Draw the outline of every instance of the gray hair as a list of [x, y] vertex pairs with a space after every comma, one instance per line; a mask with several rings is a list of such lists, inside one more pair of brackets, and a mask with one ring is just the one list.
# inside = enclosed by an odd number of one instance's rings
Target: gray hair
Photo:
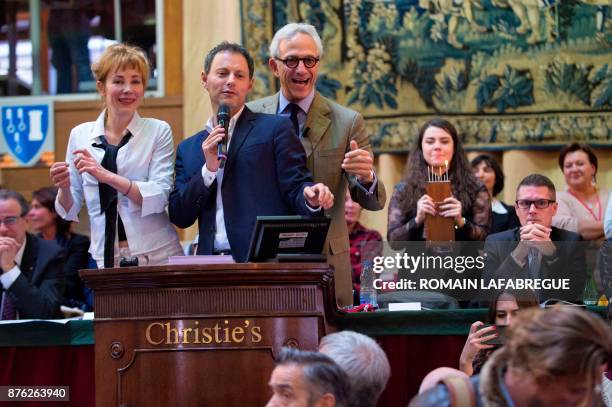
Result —
[[380, 346], [368, 336], [352, 331], [345, 330], [325, 336], [321, 340], [319, 348], [320, 352], [326, 354], [338, 364], [348, 375], [350, 384], [349, 405], [357, 407], [371, 407], [376, 405], [378, 399], [385, 388], [390, 376], [390, 366], [387, 356]]
[[334, 396], [337, 407], [347, 407], [352, 406], [348, 402], [349, 379], [344, 371], [330, 358], [322, 353], [309, 351], [303, 351], [295, 348], [283, 347], [276, 361], [277, 365], [297, 365], [302, 367], [303, 376], [306, 381], [309, 392], [309, 406], [328, 393]]
[[275, 34], [269, 46], [269, 55], [273, 58], [280, 58], [280, 42], [283, 40], [287, 40], [292, 38], [299, 33], [303, 33], [310, 36], [314, 41], [316, 45], [319, 59], [323, 54], [323, 48], [321, 39], [315, 27], [309, 24], [301, 23], [289, 23], [278, 30]]

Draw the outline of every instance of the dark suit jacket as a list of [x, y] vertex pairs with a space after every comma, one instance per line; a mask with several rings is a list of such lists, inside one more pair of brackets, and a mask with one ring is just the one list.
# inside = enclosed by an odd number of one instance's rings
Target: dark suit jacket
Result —
[[20, 266], [21, 273], [7, 291], [16, 307], [21, 319], [49, 319], [62, 317], [59, 306], [64, 292], [65, 278], [63, 268], [64, 256], [62, 248], [52, 241], [47, 241], [26, 233], [26, 245]]
[[88, 251], [90, 246], [90, 239], [84, 235], [73, 233], [69, 233], [68, 238], [57, 236], [55, 240], [65, 251], [65, 257], [64, 270], [66, 281], [66, 286], [64, 296], [67, 299], [78, 300], [76, 301], [85, 302], [84, 287], [83, 282], [78, 274], [79, 270], [88, 268], [89, 262], [89, 255]]
[[[543, 256], [541, 260], [541, 269], [538, 277], [555, 279], [566, 278], [570, 279], [570, 290], [552, 291], [541, 292], [539, 299], [543, 301], [549, 298], [556, 298], [576, 302], [581, 302], [587, 275], [585, 256], [585, 246], [581, 238], [577, 233], [552, 227], [551, 238], [557, 248], [556, 253], [550, 257]], [[483, 276], [484, 280], [503, 278], [528, 278], [527, 263], [522, 267], [514, 260], [510, 254], [516, 247], [520, 239], [520, 230], [518, 227], [504, 232], [489, 235], [485, 242], [485, 270]]]
[[[345, 153], [350, 150], [350, 141], [355, 140], [361, 148], [371, 151], [370, 143], [362, 114], [340, 105], [316, 92], [315, 96], [306, 118], [305, 129], [309, 129], [306, 135], [301, 141], [307, 156], [309, 168], [316, 182], [321, 182], [329, 187], [335, 198], [333, 207], [325, 212], [332, 217], [325, 247], [328, 262], [335, 267], [335, 291], [339, 306], [352, 305], [352, 286], [348, 231], [344, 215], [345, 192], [348, 186], [352, 199], [366, 209], [374, 211], [383, 209], [386, 201], [386, 192], [382, 180], [378, 179], [377, 185], [372, 194], [367, 194], [357, 182], [356, 178], [345, 173], [341, 166]], [[255, 111], [273, 114], [278, 112], [279, 92], [271, 96], [251, 102], [247, 105]]]
[[[306, 166], [306, 159], [304, 151], [289, 119], [279, 116], [255, 113], [245, 107], [237, 122], [231, 139], [221, 187], [224, 209], [224, 219], [228, 238], [234, 259], [240, 262], [246, 261], [252, 231], [257, 215], [311, 215], [303, 196], [303, 188], [312, 185], [312, 178]], [[213, 250], [215, 227], [217, 179], [207, 188], [204, 183], [201, 171], [205, 161], [201, 145], [209, 133], [202, 131], [180, 143], [177, 150], [175, 169], [175, 184], [169, 200], [169, 213], [171, 222], [180, 228], [190, 227], [197, 219], [199, 224], [198, 254], [211, 254]]]
[[514, 206], [507, 205], [503, 202], [500, 202], [507, 211], [506, 215], [492, 212], [492, 222], [490, 234], [498, 233], [512, 229], [516, 227], [520, 227], [520, 222], [516, 214]]

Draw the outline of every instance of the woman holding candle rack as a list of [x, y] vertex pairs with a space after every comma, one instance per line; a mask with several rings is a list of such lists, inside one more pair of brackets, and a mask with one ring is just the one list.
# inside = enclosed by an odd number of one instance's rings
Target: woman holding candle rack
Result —
[[[462, 241], [484, 240], [489, 231], [491, 219], [491, 202], [486, 188], [473, 176], [469, 162], [465, 154], [455, 128], [452, 124], [442, 118], [434, 118], [425, 124], [421, 129], [415, 144], [408, 158], [405, 174], [401, 182], [395, 188], [389, 207], [388, 241], [416, 241], [425, 240], [425, 220], [428, 215], [452, 218], [455, 224], [455, 240]], [[426, 183], [449, 182], [452, 195], [440, 202], [435, 202], [426, 192]]]

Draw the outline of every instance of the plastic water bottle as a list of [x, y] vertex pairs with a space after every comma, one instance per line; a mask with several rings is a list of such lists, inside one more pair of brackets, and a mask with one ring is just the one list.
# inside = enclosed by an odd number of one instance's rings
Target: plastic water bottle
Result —
[[596, 285], [593, 278], [590, 276], [586, 282], [584, 291], [583, 296], [583, 303], [588, 306], [593, 306], [597, 305], [599, 295], [597, 291]]
[[362, 271], [360, 277], [360, 304], [370, 304], [375, 307], [378, 307], [377, 300], [377, 294], [376, 290], [374, 286], [374, 281], [376, 277], [373, 267], [373, 262], [370, 260], [364, 260], [362, 263]]

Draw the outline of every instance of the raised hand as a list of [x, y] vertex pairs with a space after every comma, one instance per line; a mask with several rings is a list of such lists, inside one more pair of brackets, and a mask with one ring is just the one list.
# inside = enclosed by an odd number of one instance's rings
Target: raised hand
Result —
[[54, 186], [60, 189], [70, 189], [70, 181], [69, 164], [66, 162], [54, 162], [50, 168], [50, 176]]
[[74, 164], [79, 174], [87, 173], [93, 176], [100, 182], [106, 183], [112, 173], [104, 168], [102, 166], [91, 154], [88, 149], [78, 149], [72, 152], [75, 157]]
[[360, 183], [365, 184], [373, 182], [373, 158], [371, 153], [363, 149], [359, 149], [357, 142], [354, 140], [350, 140], [350, 151], [346, 153], [341, 166], [347, 173], [355, 175]]
[[205, 163], [207, 169], [212, 172], [216, 172], [219, 168], [220, 164], [217, 155], [217, 145], [222, 141], [225, 136], [225, 132], [223, 126], [217, 125], [203, 142], [202, 145], [202, 150], [205, 157], [206, 165]]

